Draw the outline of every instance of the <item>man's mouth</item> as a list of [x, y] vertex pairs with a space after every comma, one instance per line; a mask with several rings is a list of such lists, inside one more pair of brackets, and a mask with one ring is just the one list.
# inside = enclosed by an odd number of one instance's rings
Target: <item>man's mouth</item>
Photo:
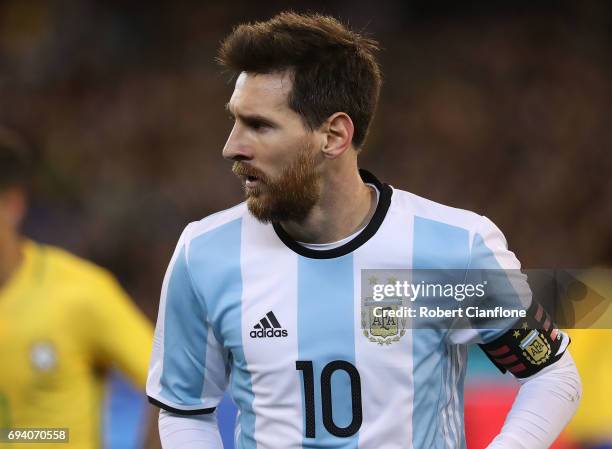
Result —
[[236, 163], [231, 170], [243, 181], [245, 188], [249, 189], [253, 189], [265, 183], [265, 176], [259, 176], [260, 174], [257, 170], [251, 167], [250, 167]]
[[247, 175], [244, 177], [245, 181], [245, 186], [248, 188], [252, 188], [256, 187], [259, 183], [260, 182], [258, 177], [256, 176], [251, 175]]

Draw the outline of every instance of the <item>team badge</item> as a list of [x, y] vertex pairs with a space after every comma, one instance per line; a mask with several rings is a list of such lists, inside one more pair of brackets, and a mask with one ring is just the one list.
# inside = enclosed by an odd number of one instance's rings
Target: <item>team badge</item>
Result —
[[402, 305], [401, 300], [393, 301], [388, 300], [382, 301], [375, 301], [367, 298], [362, 304], [361, 318], [363, 335], [371, 342], [381, 345], [389, 345], [398, 341], [406, 334], [406, 324], [407, 318], [403, 317], [396, 317], [394, 313], [400, 309]]
[[551, 352], [551, 348], [548, 341], [541, 333], [536, 330], [533, 330], [521, 341], [520, 346], [523, 350], [523, 354], [528, 361], [535, 365], [539, 365], [545, 363], [550, 358]]
[[30, 352], [30, 361], [34, 369], [38, 371], [48, 372], [55, 368], [57, 364], [57, 354], [55, 346], [50, 341], [43, 341], [41, 342], [37, 342], [31, 345]]

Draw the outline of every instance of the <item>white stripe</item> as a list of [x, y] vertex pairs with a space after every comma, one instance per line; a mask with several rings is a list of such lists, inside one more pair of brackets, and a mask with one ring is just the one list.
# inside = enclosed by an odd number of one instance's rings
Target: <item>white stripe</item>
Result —
[[214, 335], [212, 325], [208, 326], [206, 357], [204, 371], [204, 378], [201, 399], [204, 408], [216, 407], [223, 397], [227, 384], [228, 373], [229, 369], [226, 365], [224, 357], [225, 352]]
[[464, 360], [462, 353], [465, 347], [458, 345], [448, 345], [448, 353], [445, 390], [446, 394], [446, 401], [442, 409], [443, 425], [443, 431], [447, 448], [456, 449], [461, 447], [461, 431], [462, 427], [459, 397], [459, 388], [461, 387], [458, 383], [463, 370]]
[[504, 235], [494, 223], [486, 217], [482, 217], [483, 221], [479, 231], [485, 245], [494, 256], [501, 269], [505, 271], [508, 275], [508, 280], [511, 285], [520, 299], [524, 307], [529, 307], [532, 299], [532, 293], [527, 280], [527, 276], [520, 271], [521, 265], [514, 253], [507, 248], [507, 242]]
[[450, 449], [455, 449], [453, 446], [453, 442], [450, 435], [449, 422], [449, 418], [447, 410], [449, 404], [451, 400], [451, 395], [450, 390], [451, 386], [452, 354], [452, 346], [447, 346], [448, 356], [446, 360], [444, 371], [445, 373], [445, 380], [444, 385], [446, 396], [444, 405], [441, 410], [442, 414], [442, 427], [446, 445]]
[[191, 223], [190, 236], [190, 241], [202, 234], [210, 231], [218, 227], [231, 221], [244, 216], [248, 216], [248, 212], [246, 207], [246, 203], [243, 202], [231, 208], [215, 213], [195, 222]]
[[461, 422], [461, 416], [459, 408], [459, 388], [463, 386], [458, 385], [462, 369], [461, 355], [462, 347], [455, 344], [454, 349], [455, 356], [453, 362], [453, 372], [454, 374], [451, 386], [452, 386], [453, 425], [456, 448], [458, 449], [460, 446]]
[[[450, 394], [449, 390], [450, 378], [450, 351], [447, 357], [444, 361], [443, 369], [442, 374], [443, 372], [444, 400], [442, 406], [440, 410], [441, 420], [441, 425], [445, 443], [448, 449], [452, 449], [452, 446], [450, 440], [448, 424], [447, 405], [449, 400]], [[447, 350], [449, 348], [447, 345]]]
[[[302, 425], [303, 421], [300, 377], [295, 364], [298, 359], [297, 310], [297, 255], [282, 244], [274, 232], [272, 226], [265, 226], [249, 216], [243, 218], [241, 257], [243, 287], [242, 308], [242, 330], [243, 348], [251, 378], [254, 399], [252, 404], [255, 415], [255, 436], [259, 449], [276, 448], [300, 448], [303, 440]], [[283, 330], [287, 330], [287, 337], [252, 338], [250, 332], [270, 310], [274, 313]]]
[[409, 327], [399, 341], [384, 346], [370, 341], [364, 336], [361, 324], [361, 269], [410, 269], [412, 261], [412, 223], [409, 213], [396, 215], [389, 213], [376, 235], [355, 252], [353, 257], [354, 265], [355, 316], [354, 325], [356, 366], [360, 374], [361, 381], [363, 420], [358, 436], [359, 449], [380, 449], [382, 445], [386, 449], [412, 449], [412, 421], [414, 390], [412, 350], [412, 333]]

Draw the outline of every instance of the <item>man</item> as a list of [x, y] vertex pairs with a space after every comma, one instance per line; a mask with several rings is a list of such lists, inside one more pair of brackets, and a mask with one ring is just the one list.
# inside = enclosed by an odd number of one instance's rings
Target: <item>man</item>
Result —
[[[133, 304], [112, 275], [105, 270], [53, 246], [39, 244], [22, 236], [19, 229], [26, 210], [26, 192], [33, 165], [31, 152], [18, 136], [6, 129], [0, 128], [0, 417], [0, 447], [37, 448], [55, 446], [22, 438], [13, 444], [7, 432], [25, 428], [49, 428], [68, 429], [67, 439], [60, 438], [69, 449], [94, 449], [102, 446], [101, 424], [104, 384], [111, 368], [116, 367], [138, 387], [144, 388], [153, 331], [151, 324]], [[51, 434], [52, 439], [62, 437], [59, 433]]]
[[[490, 447], [542, 449], [550, 445], [575, 411], [580, 393], [580, 382], [567, 348], [568, 338], [547, 324], [541, 332], [528, 328], [546, 316], [533, 306], [524, 328], [491, 330], [403, 329], [393, 341], [377, 338], [362, 324], [361, 269], [414, 269], [521, 268], [500, 232], [486, 217], [441, 205], [380, 183], [371, 173], [359, 171], [357, 163], [378, 98], [381, 76], [374, 54], [377, 43], [349, 30], [332, 17], [283, 13], [268, 21], [240, 26], [221, 44], [219, 62], [239, 75], [227, 108], [235, 124], [222, 152], [244, 184], [247, 202], [186, 226], [164, 279], [147, 390], [151, 402], [161, 407], [159, 426], [164, 448], [221, 448], [214, 411], [228, 384], [239, 411], [235, 440], [237, 448], [463, 448], [462, 396], [466, 344], [481, 343], [500, 369], [514, 371], [523, 385], [504, 428]], [[528, 334], [547, 347], [535, 364], [528, 362], [518, 345]]]

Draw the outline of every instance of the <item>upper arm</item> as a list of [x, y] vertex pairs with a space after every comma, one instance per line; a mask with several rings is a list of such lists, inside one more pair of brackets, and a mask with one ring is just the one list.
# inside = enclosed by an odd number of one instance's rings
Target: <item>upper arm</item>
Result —
[[487, 343], [496, 339], [518, 322], [516, 317], [503, 317], [467, 316], [467, 306], [478, 307], [480, 311], [493, 310], [498, 306], [505, 310], [520, 310], [529, 307], [532, 297], [526, 275], [522, 273], [520, 263], [512, 251], [508, 249], [506, 240], [503, 234], [495, 224], [485, 217], [481, 217], [480, 224], [475, 230], [471, 240], [469, 260], [464, 281], [466, 285], [480, 286], [484, 292], [483, 296], [474, 296], [469, 302], [465, 301], [462, 307], [466, 314], [466, 322], [457, 329], [453, 329], [449, 334], [450, 342], [463, 344], [480, 343]]
[[516, 257], [507, 247], [507, 242], [501, 231], [484, 216], [481, 225], [474, 235], [468, 273], [468, 280], [486, 283], [486, 294], [482, 301], [481, 307], [488, 309], [499, 307], [503, 310], [512, 311], [522, 311], [525, 316], [518, 318], [514, 316], [507, 318], [478, 318], [470, 320], [473, 327], [472, 342], [477, 342], [491, 360], [502, 372], [509, 371], [517, 377], [521, 378], [533, 375], [561, 358], [569, 342], [567, 335], [557, 329], [551, 318], [540, 304], [533, 300], [531, 289]]
[[147, 393], [152, 403], [174, 413], [195, 414], [212, 412], [222, 398], [228, 380], [228, 354], [217, 339], [208, 320], [208, 315], [205, 299], [195, 290], [189, 270], [188, 257], [188, 227], [181, 237], [166, 273], [163, 284], [147, 385]]

